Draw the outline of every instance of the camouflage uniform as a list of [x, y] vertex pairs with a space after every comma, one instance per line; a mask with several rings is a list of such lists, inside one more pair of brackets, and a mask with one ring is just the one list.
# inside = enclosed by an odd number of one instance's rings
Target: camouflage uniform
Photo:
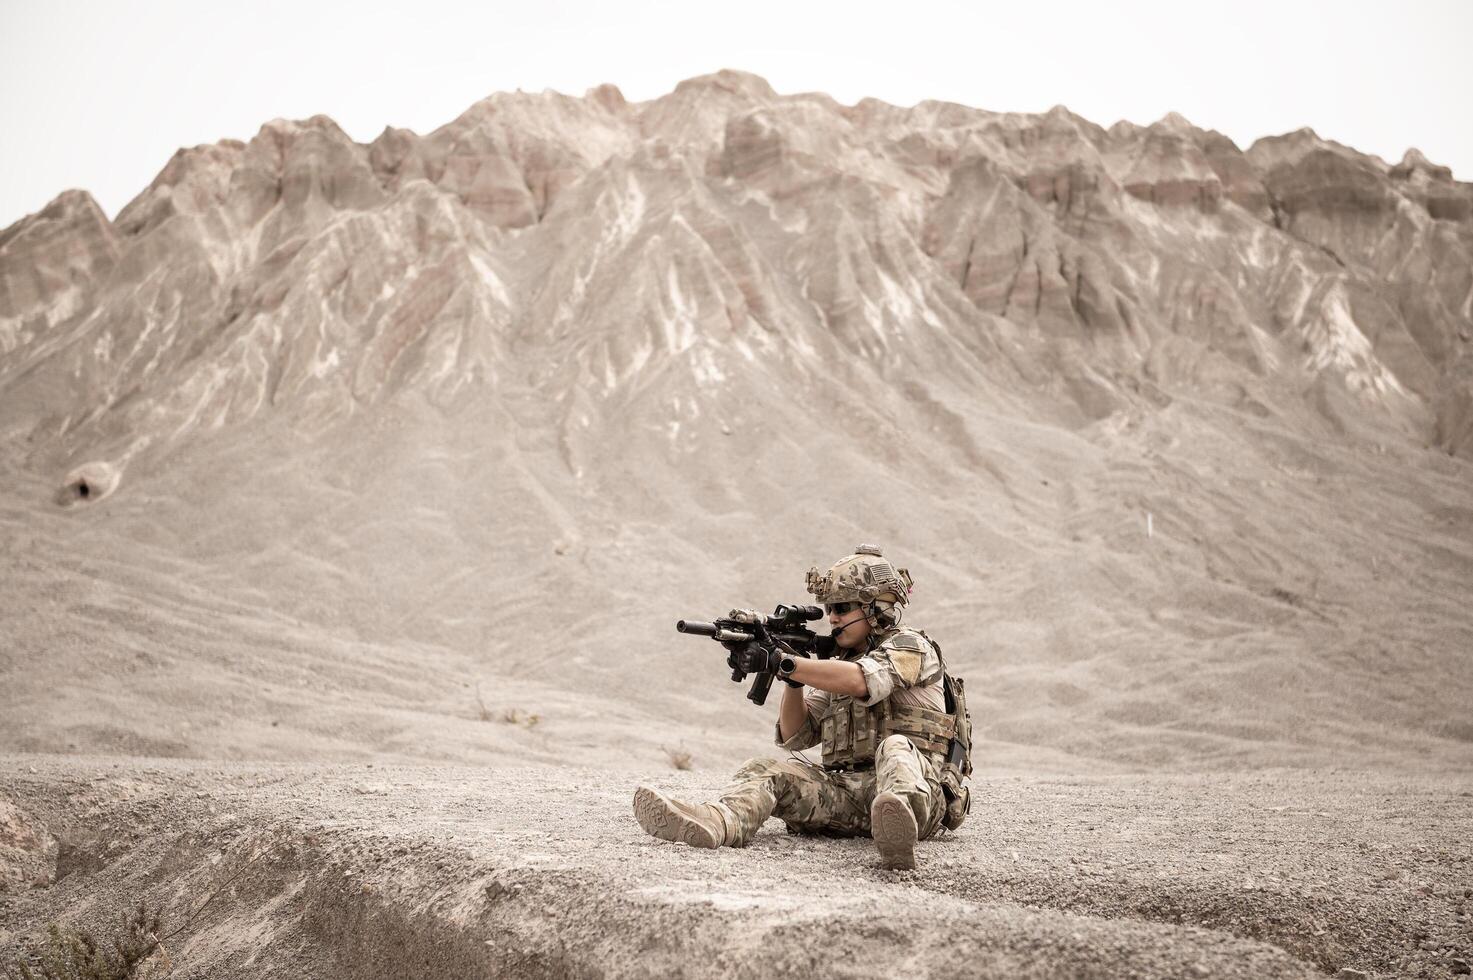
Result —
[[[821, 576], [815, 568], [808, 575], [808, 590], [822, 603], [852, 602], [864, 610], [870, 628], [866, 649], [847, 652], [845, 659], [860, 666], [866, 690], [862, 697], [810, 688], [804, 693], [805, 717], [800, 729], [784, 740], [778, 724], [775, 744], [792, 752], [822, 745], [823, 766], [801, 759], [757, 758], [745, 763], [715, 803], [690, 805], [641, 786], [635, 794], [635, 816], [645, 831], [657, 837], [701, 847], [746, 846], [770, 816], [782, 818], [790, 832], [873, 837], [886, 867], [914, 867], [913, 842], [933, 836], [941, 826], [959, 827], [968, 805], [960, 781], [971, 768], [946, 759], [954, 739], [970, 747], [970, 729], [958, 678], [946, 679], [940, 651], [923, 632], [899, 625], [900, 607], [908, 603], [911, 575], [886, 561], [877, 547], [863, 544]], [[955, 712], [947, 713], [948, 691], [958, 699]]]
[[[869, 836], [871, 806], [877, 794], [889, 790], [907, 801], [913, 809], [921, 840], [933, 835], [940, 826], [945, 807], [939, 778], [940, 752], [920, 750], [905, 734], [892, 734], [875, 744], [872, 768], [864, 763], [833, 769], [794, 759], [757, 758], [744, 764], [718, 799], [727, 826], [727, 844], [745, 846], [769, 816], [781, 818], [791, 832], [857, 836]], [[879, 642], [856, 659], [865, 674], [867, 697], [853, 700], [867, 707], [889, 698], [942, 710], [941, 662], [932, 644], [913, 630], [895, 629], [876, 637]], [[840, 698], [812, 688], [804, 694], [808, 713], [804, 726], [785, 742], [777, 730], [776, 745], [791, 750], [807, 749], [823, 742], [822, 718]], [[922, 651], [895, 648], [897, 636], [905, 647], [922, 646]]]

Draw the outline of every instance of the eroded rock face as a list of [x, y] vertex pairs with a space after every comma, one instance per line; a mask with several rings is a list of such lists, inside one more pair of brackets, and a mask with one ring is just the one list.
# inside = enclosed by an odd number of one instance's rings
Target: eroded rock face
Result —
[[1142, 132], [1130, 169], [1123, 182], [1126, 191], [1136, 197], [1158, 205], [1185, 205], [1209, 213], [1217, 211], [1223, 194], [1222, 182], [1196, 140], [1198, 131], [1180, 116], [1172, 114]]
[[1259, 174], [1232, 140], [1215, 131], [1197, 132], [1197, 143], [1208, 164], [1215, 173], [1226, 196], [1245, 211], [1260, 220], [1272, 221], [1268, 192]]
[[50, 885], [55, 881], [58, 850], [58, 844], [44, 824], [8, 800], [0, 798], [0, 891], [14, 891]]
[[[929, 101], [905, 110], [869, 99], [847, 108], [820, 94], [779, 95], [756, 76], [724, 72], [687, 81], [662, 99], [630, 104], [610, 85], [577, 99], [556, 93], [492, 95], [428, 136], [389, 127], [369, 145], [356, 144], [327, 117], [269, 122], [251, 139], [180, 150], [146, 190], [109, 223], [85, 194], [69, 192], [0, 236], [0, 423], [10, 435], [69, 434], [59, 473], [89, 458], [126, 459], [179, 446], [200, 432], [274, 414], [321, 427], [412, 390], [445, 407], [501, 399], [507, 378], [530, 378], [550, 400], [594, 405], [660, 375], [698, 402], [714, 383], [740, 388], [761, 348], [786, 381], [802, 386], [826, 351], [852, 352], [865, 371], [938, 370], [963, 391], [1033, 390], [1061, 364], [1092, 363], [1099, 377], [1051, 392], [1091, 418], [1137, 399], [1143, 383], [1241, 390], [1248, 379], [1277, 386], [1313, 413], [1321, 402], [1298, 395], [1332, 373], [1364, 412], [1456, 453], [1466, 451], [1473, 303], [1471, 188], [1412, 150], [1396, 167], [1303, 131], [1257, 141], [1248, 151], [1173, 114], [1147, 127], [1121, 122], [1107, 130], [1060, 107], [1040, 115], [1002, 114]], [[570, 455], [589, 434], [568, 414], [558, 439]]]
[[0, 354], [8, 354], [91, 309], [97, 303], [95, 294], [115, 265], [119, 248], [115, 229], [89, 194], [76, 190], [63, 192], [44, 209], [0, 233]]
[[[986, 159], [977, 157], [954, 170], [952, 186], [933, 210], [923, 238], [928, 252], [952, 272], [964, 294], [982, 309], [997, 316], [1038, 327], [1053, 334], [1083, 337], [1093, 330], [1117, 336], [1123, 328], [1121, 301], [1112, 283], [1109, 265], [1088, 243], [1063, 231], [1038, 201], [1039, 195], [1023, 191]], [[1045, 198], [1067, 209], [1075, 197], [1067, 183], [1061, 197]]]
[[1449, 168], [1432, 164], [1415, 147], [1407, 150], [1401, 162], [1390, 170], [1388, 175], [1400, 192], [1422, 205], [1434, 219], [1465, 223], [1473, 214], [1473, 194], [1468, 185], [1454, 181]]

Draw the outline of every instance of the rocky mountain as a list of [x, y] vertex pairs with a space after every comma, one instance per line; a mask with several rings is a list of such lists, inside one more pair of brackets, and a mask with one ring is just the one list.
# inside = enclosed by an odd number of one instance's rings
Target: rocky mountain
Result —
[[638, 104], [605, 85], [582, 96], [494, 94], [428, 136], [393, 128], [359, 145], [327, 117], [269, 122], [251, 139], [183, 149], [112, 222], [79, 190], [0, 232], [0, 494], [11, 565], [9, 682], [17, 696], [0, 733], [9, 745], [184, 754], [476, 757], [488, 741], [471, 708], [470, 684], [547, 716], [538, 733], [507, 727], [494, 751], [558, 758], [549, 738], [603, 752], [613, 730], [638, 754], [680, 737], [735, 757], [761, 728], [710, 652], [668, 632], [673, 619], [801, 597], [801, 571], [874, 537], [917, 573], [916, 615], [975, 677], [997, 759], [1079, 757], [1130, 765], [1466, 756], [1473, 569], [1473, 188], [1412, 150], [1395, 166], [1303, 130], [1240, 147], [1179, 117], [1103, 128], [1060, 107], [1040, 115], [777, 94], [760, 78], [726, 70]]

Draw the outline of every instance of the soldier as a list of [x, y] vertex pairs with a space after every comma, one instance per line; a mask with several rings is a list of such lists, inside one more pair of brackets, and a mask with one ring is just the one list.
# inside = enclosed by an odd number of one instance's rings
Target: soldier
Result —
[[[791, 832], [872, 837], [886, 868], [914, 868], [916, 843], [933, 835], [942, 825], [959, 826], [969, 802], [959, 780], [971, 766], [945, 762], [953, 735], [961, 735], [969, 745], [964, 702], [956, 704], [956, 715], [949, 714], [940, 651], [923, 632], [899, 624], [912, 584], [908, 570], [895, 568], [874, 545], [862, 545], [823, 574], [812, 568], [807, 575], [808, 591], [825, 607], [836, 649], [833, 659], [794, 658], [779, 651], [755, 650], [741, 666], [751, 672], [767, 670], [786, 682], [775, 735], [777, 746], [798, 751], [822, 743], [822, 767], [798, 760], [754, 759], [744, 764], [716, 802], [692, 806], [643, 787], [637, 789], [634, 800], [635, 817], [647, 834], [700, 847], [745, 846], [771, 814], [780, 817]], [[757, 614], [737, 609], [731, 617], [755, 622]], [[943, 769], [949, 791], [943, 793]]]

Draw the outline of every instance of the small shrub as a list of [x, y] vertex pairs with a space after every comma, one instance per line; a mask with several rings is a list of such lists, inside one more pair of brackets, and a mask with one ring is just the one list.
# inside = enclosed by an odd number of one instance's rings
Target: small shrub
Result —
[[673, 749], [662, 747], [672, 767], [678, 770], [689, 770], [692, 766], [692, 756], [690, 752], [682, 747], [678, 749]]
[[5, 980], [130, 980], [148, 975], [139, 972], [156, 952], [163, 954], [161, 939], [163, 915], [161, 907], [150, 910], [141, 901], [136, 909], [125, 917], [119, 932], [112, 940], [111, 949], [103, 950], [92, 935], [84, 930], [51, 922], [47, 927], [47, 942], [43, 948], [20, 955], [13, 969], [5, 970]]

